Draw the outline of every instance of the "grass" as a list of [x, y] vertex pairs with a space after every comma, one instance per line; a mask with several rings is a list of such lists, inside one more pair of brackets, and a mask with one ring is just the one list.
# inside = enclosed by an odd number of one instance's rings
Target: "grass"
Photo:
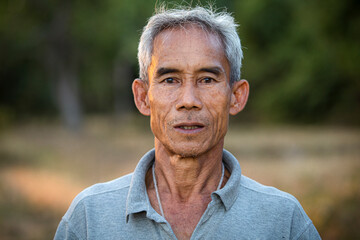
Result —
[[[55, 123], [30, 123], [4, 130], [0, 135], [0, 239], [52, 239], [61, 218], [75, 195], [84, 188], [98, 182], [108, 181], [132, 171], [143, 154], [153, 146], [153, 138], [145, 119], [129, 119], [125, 121], [119, 121], [103, 118], [91, 118], [81, 131], [74, 134]], [[248, 125], [244, 126], [238, 125], [230, 127], [225, 143], [226, 147], [238, 158], [244, 174], [266, 185], [271, 185], [295, 195], [301, 203], [324, 239], [360, 239], [357, 229], [360, 224], [360, 128], [308, 127], [280, 126], [274, 127], [254, 126]]]

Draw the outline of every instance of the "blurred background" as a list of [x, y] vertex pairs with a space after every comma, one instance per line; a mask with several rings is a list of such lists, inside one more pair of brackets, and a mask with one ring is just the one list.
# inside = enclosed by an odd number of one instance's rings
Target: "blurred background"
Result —
[[[62, 0], [2, 0], [0, 4], [0, 239], [52, 239], [58, 224], [74, 196], [87, 186], [118, 177], [133, 170], [141, 156], [154, 145], [148, 119], [137, 112], [132, 100], [131, 81], [138, 76], [137, 47], [142, 28], [160, 1], [150, 0], [80, 0], [76, 1]], [[219, 0], [212, 2], [216, 8], [232, 12], [238, 23], [244, 54], [242, 77], [249, 81], [251, 88], [249, 101], [245, 110], [231, 120], [225, 147], [239, 159], [244, 174], [266, 185], [272, 185], [296, 196], [324, 239], [360, 239], [360, 124], [360, 2], [356, 0], [302, 0]], [[185, 5], [206, 5], [206, 1], [193, 1]], [[170, 7], [185, 1], [171, 1]]]

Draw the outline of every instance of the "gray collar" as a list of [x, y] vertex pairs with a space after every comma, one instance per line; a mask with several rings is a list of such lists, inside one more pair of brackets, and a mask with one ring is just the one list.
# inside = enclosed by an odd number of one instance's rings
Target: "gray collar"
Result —
[[[148, 198], [145, 182], [145, 177], [148, 170], [152, 165], [155, 158], [155, 149], [152, 149], [143, 156], [136, 167], [132, 177], [126, 203], [126, 222], [128, 222], [130, 214], [133, 214], [143, 212], [150, 218], [158, 222], [164, 222], [164, 219], [158, 214], [155, 211], [152, 207]], [[215, 196], [219, 197], [224, 205], [227, 212], [231, 207], [237, 198], [240, 189], [241, 169], [239, 164], [237, 160], [231, 153], [226, 150], [223, 150], [223, 159], [225, 166], [231, 173], [231, 175], [226, 184], [223, 188], [219, 190], [212, 193], [213, 200]]]

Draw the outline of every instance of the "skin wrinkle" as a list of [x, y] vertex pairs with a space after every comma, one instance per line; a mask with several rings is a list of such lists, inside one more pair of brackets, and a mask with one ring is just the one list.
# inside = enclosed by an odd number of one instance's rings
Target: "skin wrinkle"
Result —
[[[200, 181], [198, 182], [191, 182], [185, 180], [189, 179], [193, 179], [192, 177], [200, 178], [204, 178], [206, 182], [210, 182], [209, 180], [214, 176], [220, 175], [221, 171], [221, 168], [213, 168], [216, 163], [210, 162], [208, 167], [215, 170], [210, 174], [199, 167], [194, 168], [194, 164], [195, 159], [191, 157], [184, 157], [182, 163], [182, 165], [175, 170], [181, 174], [186, 173], [180, 179], [175, 177], [180, 175], [174, 174], [175, 178], [173, 179], [177, 186], [180, 186], [180, 189], [168, 188], [162, 188], [159, 190], [169, 194], [170, 202], [174, 202], [174, 199], [170, 197], [173, 194], [175, 194], [180, 190], [191, 190], [198, 189], [201, 194], [201, 199], [206, 199], [208, 202], [210, 194], [214, 190], [209, 190], [207, 187], [209, 186], [202, 185]], [[192, 191], [189, 191], [189, 194], [181, 195], [179, 199], [181, 203], [191, 202], [194, 198], [188, 199]], [[159, 175], [156, 171], [156, 176], [162, 176], [167, 174], [160, 167], [159, 171]], [[170, 178], [160, 178], [166, 183], [165, 185], [171, 186], [172, 184], [167, 180]], [[218, 183], [218, 179], [217, 181], [212, 181], [212, 186], [216, 189]], [[224, 179], [225, 183], [228, 178]], [[189, 171], [191, 169], [196, 171]], [[172, 191], [172, 189], [176, 190], [178, 191]], [[231, 174], [227, 174], [228, 177]]]

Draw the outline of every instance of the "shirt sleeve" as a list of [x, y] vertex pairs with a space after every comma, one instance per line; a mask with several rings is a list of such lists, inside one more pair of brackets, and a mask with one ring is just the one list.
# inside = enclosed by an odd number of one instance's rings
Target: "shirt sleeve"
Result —
[[308, 226], [305, 230], [297, 239], [298, 240], [321, 240], [321, 238], [318, 232], [312, 222], [310, 222]]
[[76, 240], [83, 239], [78, 236], [77, 235], [71, 228], [66, 220], [62, 219], [57, 229], [56, 233], [54, 237], [54, 240]]
[[290, 239], [295, 240], [316, 240], [321, 239], [321, 238], [316, 229], [314, 225], [303, 209], [299, 202], [296, 199], [296, 205], [293, 211], [292, 217], [291, 228], [291, 232]]

